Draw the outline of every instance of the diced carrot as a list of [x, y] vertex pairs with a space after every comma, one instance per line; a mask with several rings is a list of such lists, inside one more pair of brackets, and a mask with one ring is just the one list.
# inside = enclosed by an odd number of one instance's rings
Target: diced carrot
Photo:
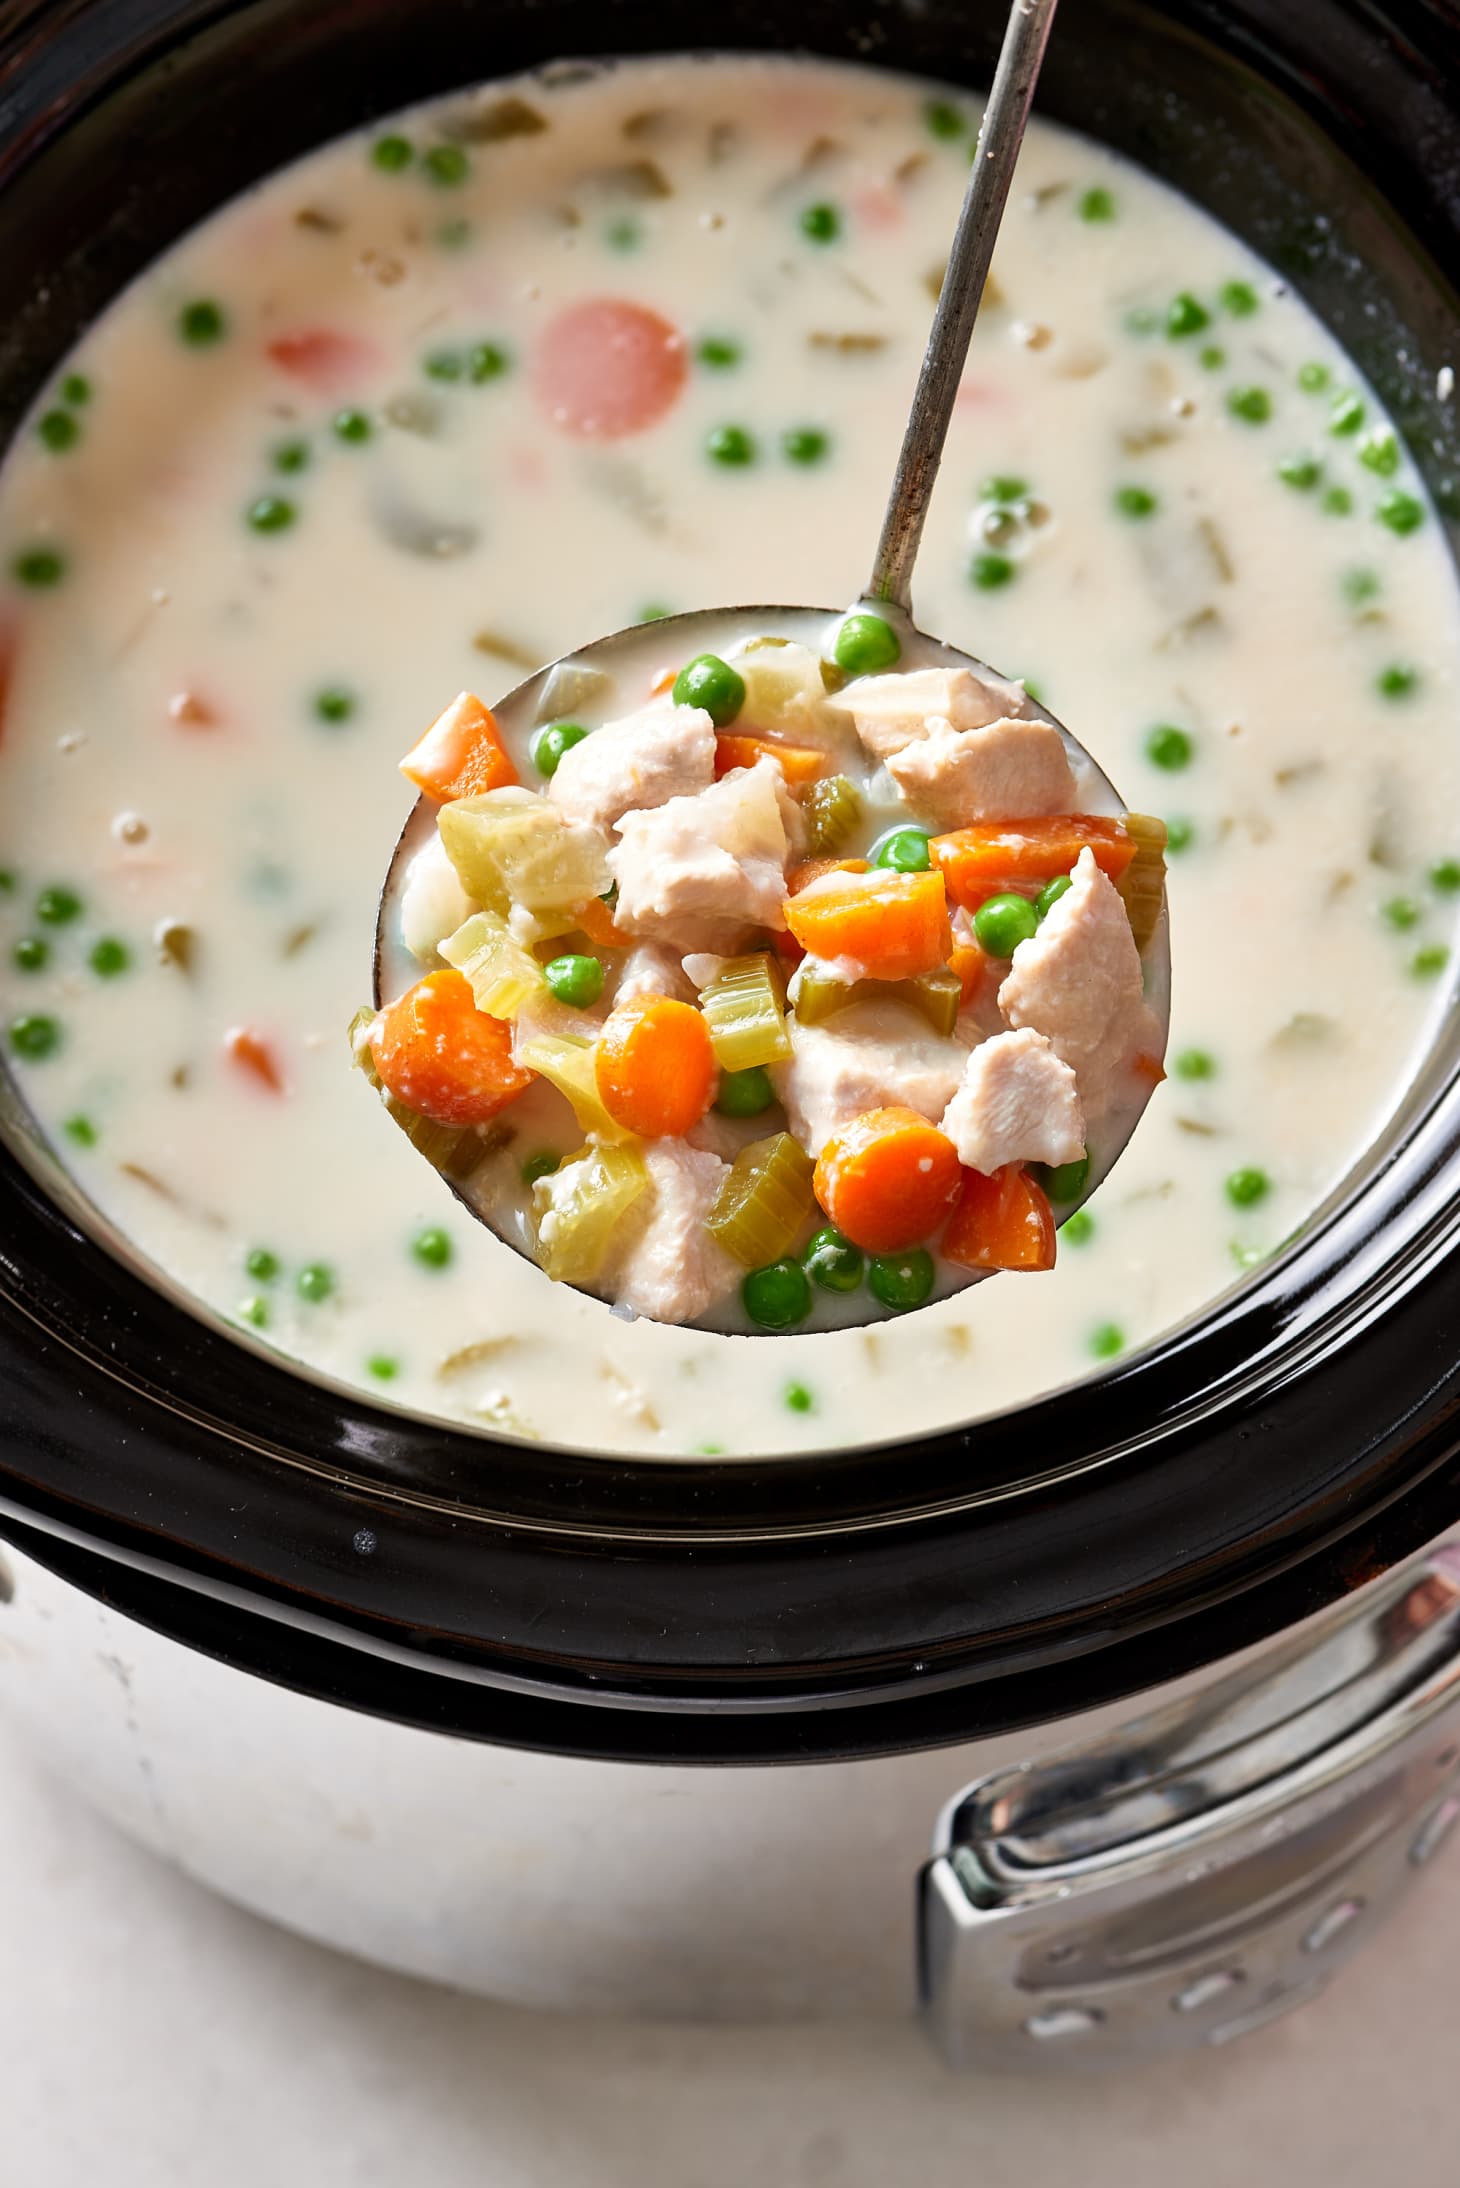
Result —
[[792, 970], [803, 961], [807, 953], [799, 942], [787, 930], [771, 934], [772, 947], [778, 959], [788, 970]]
[[893, 1253], [918, 1244], [938, 1227], [959, 1190], [960, 1166], [953, 1144], [921, 1115], [902, 1106], [865, 1112], [825, 1144], [812, 1180], [816, 1198], [832, 1222], [854, 1243], [873, 1253]]
[[376, 346], [359, 336], [331, 328], [315, 327], [291, 330], [271, 340], [266, 346], [268, 358], [278, 367], [322, 394], [347, 393], [363, 376], [376, 370], [380, 360]]
[[965, 1008], [977, 1000], [983, 988], [990, 960], [977, 942], [955, 932], [948, 960], [949, 968], [959, 979], [961, 988], [961, 1006]]
[[747, 734], [721, 733], [716, 738], [715, 774], [718, 779], [733, 770], [752, 767], [763, 757], [770, 757], [780, 766], [787, 782], [794, 785], [809, 783], [825, 772], [829, 763], [829, 755], [822, 749], [791, 744]]
[[283, 1094], [286, 1090], [284, 1079], [271, 1049], [266, 1041], [254, 1031], [245, 1027], [234, 1027], [224, 1035], [223, 1046], [230, 1059], [272, 1093]]
[[441, 803], [519, 783], [519, 776], [503, 745], [495, 717], [477, 696], [463, 691], [437, 719], [400, 763], [400, 771], [431, 799]]
[[657, 423], [677, 402], [689, 374], [683, 334], [658, 313], [632, 301], [615, 298], [587, 298], [564, 309], [547, 327], [538, 346], [534, 375], [536, 395], [549, 418], [566, 433], [582, 439], [616, 439], [639, 433]]
[[1135, 855], [1135, 845], [1119, 821], [1106, 816], [1078, 814], [978, 824], [931, 840], [929, 848], [935, 865], [945, 876], [949, 894], [955, 903], [973, 911], [993, 893], [1046, 882], [1072, 870], [1084, 848], [1090, 848], [1099, 866], [1112, 881], [1118, 880]]
[[976, 1270], [1045, 1271], [1054, 1267], [1056, 1255], [1054, 1218], [1047, 1195], [1022, 1166], [1014, 1163], [989, 1176], [972, 1170], [964, 1170], [961, 1192], [941, 1244], [942, 1255], [962, 1267]]
[[183, 728], [213, 728], [221, 720], [220, 709], [192, 684], [175, 691], [168, 701], [168, 713], [171, 721]]
[[617, 928], [609, 905], [599, 898], [594, 898], [576, 914], [579, 930], [598, 948], [628, 948], [634, 939]]
[[469, 981], [457, 970], [442, 970], [426, 976], [380, 1013], [367, 1036], [376, 1071], [389, 1092], [407, 1107], [438, 1123], [460, 1127], [488, 1122], [532, 1082], [534, 1074], [513, 1062], [511, 1025], [477, 1010]]
[[866, 878], [849, 876], [843, 883], [832, 875], [787, 900], [784, 909], [788, 928], [807, 951], [822, 958], [848, 957], [860, 963], [870, 977], [893, 980], [915, 977], [945, 964], [951, 945], [944, 879], [937, 871], [905, 873], [887, 870]]
[[622, 1002], [611, 1011], [597, 1045], [596, 1078], [599, 1096], [615, 1122], [641, 1137], [682, 1136], [703, 1118], [714, 1096], [719, 1078], [709, 1031], [702, 1014], [693, 1006], [662, 995], [642, 994]]
[[793, 896], [826, 874], [836, 872], [863, 873], [869, 870], [868, 861], [860, 859], [841, 860], [829, 857], [817, 857], [803, 861], [789, 869], [787, 877], [787, 894]]
[[649, 686], [649, 697], [661, 696], [670, 691], [677, 679], [678, 671], [674, 666], [668, 666], [658, 671]]
[[1140, 1051], [1132, 1059], [1132, 1068], [1137, 1076], [1148, 1080], [1153, 1087], [1163, 1083], [1167, 1076], [1162, 1058], [1149, 1051]]

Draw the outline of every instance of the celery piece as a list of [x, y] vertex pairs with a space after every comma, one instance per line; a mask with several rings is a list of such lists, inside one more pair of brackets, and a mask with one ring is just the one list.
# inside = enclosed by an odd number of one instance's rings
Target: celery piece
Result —
[[873, 1001], [902, 1003], [918, 1011], [938, 1034], [946, 1036], [953, 1032], [961, 1005], [961, 982], [948, 968], [938, 968], [915, 978], [889, 982], [870, 978], [847, 983], [808, 962], [798, 974], [794, 1010], [800, 1024], [817, 1025], [852, 1004]]
[[381, 1084], [367, 1036], [370, 1027], [374, 1024], [377, 1014], [370, 1006], [363, 1006], [352, 1016], [347, 1032], [353, 1066], [364, 1074], [370, 1084], [378, 1090]]
[[577, 911], [610, 887], [605, 842], [596, 830], [571, 823], [546, 798], [519, 788], [507, 788], [453, 801], [441, 808], [438, 823], [442, 843], [464, 889], [475, 901], [505, 918], [512, 904], [521, 906], [538, 920], [545, 933], [571, 931]]
[[1167, 830], [1164, 822], [1157, 818], [1133, 813], [1125, 813], [1123, 827], [1136, 845], [1135, 855], [1118, 883], [1119, 892], [1125, 904], [1137, 949], [1143, 951], [1154, 933], [1160, 914], [1164, 893]]
[[735, 1159], [707, 1219], [707, 1227], [720, 1245], [746, 1268], [760, 1268], [781, 1258], [795, 1245], [815, 1210], [812, 1160], [787, 1132], [746, 1145]]
[[936, 1033], [946, 1037], [953, 1034], [962, 1003], [961, 980], [945, 966], [928, 972], [906, 982], [893, 984], [896, 993], [906, 989], [906, 998], [925, 1018]]
[[597, 1045], [574, 1035], [541, 1035], [526, 1043], [518, 1053], [518, 1062], [547, 1079], [571, 1104], [580, 1129], [603, 1141], [618, 1142], [629, 1137], [608, 1113], [598, 1093], [596, 1073]]
[[818, 1024], [857, 1001], [870, 999], [875, 994], [885, 998], [891, 991], [890, 984], [865, 979], [848, 983], [806, 961], [796, 975], [794, 1009], [798, 1022], [805, 1025]]
[[484, 1131], [473, 1127], [457, 1128], [441, 1124], [420, 1115], [386, 1091], [382, 1097], [385, 1109], [421, 1155], [446, 1177], [459, 1183], [471, 1175], [487, 1155], [498, 1151], [516, 1136], [511, 1128], [494, 1124]]
[[725, 960], [717, 977], [701, 992], [700, 1007], [708, 1027], [717, 1063], [726, 1071], [738, 1071], [789, 1059], [793, 1052], [783, 1010], [784, 997], [778, 968], [766, 952]]
[[863, 807], [861, 796], [848, 777], [835, 775], [813, 783], [802, 802], [808, 832], [807, 847], [812, 856], [835, 856], [844, 846], [862, 819]]
[[477, 914], [439, 945], [440, 956], [468, 978], [478, 1010], [499, 1019], [514, 1020], [528, 999], [546, 989], [540, 965], [514, 937], [500, 915], [489, 910]]
[[566, 1158], [555, 1173], [534, 1182], [533, 1201], [538, 1218], [537, 1259], [550, 1280], [578, 1284], [591, 1283], [603, 1266], [619, 1222], [648, 1186], [648, 1172], [637, 1144], [589, 1146]]

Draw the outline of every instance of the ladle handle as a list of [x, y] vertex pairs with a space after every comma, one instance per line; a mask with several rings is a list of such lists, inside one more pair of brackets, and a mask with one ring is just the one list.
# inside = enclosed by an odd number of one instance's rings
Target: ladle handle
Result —
[[968, 183], [894, 477], [866, 597], [909, 609], [912, 574], [970, 341], [1058, 0], [1014, 0], [980, 131]]

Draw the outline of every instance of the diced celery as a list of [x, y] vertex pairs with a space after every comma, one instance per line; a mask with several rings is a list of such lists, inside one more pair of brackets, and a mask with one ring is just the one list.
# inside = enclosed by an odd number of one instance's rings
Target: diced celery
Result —
[[498, 1151], [516, 1136], [512, 1128], [495, 1123], [483, 1130], [473, 1127], [455, 1128], [427, 1119], [387, 1092], [382, 1097], [384, 1107], [418, 1152], [442, 1174], [459, 1183], [468, 1178], [488, 1155]]
[[835, 775], [815, 782], [801, 802], [807, 825], [807, 849], [812, 856], [833, 856], [843, 848], [861, 821], [863, 808], [861, 796], [849, 778], [843, 775]]
[[377, 1014], [370, 1006], [362, 1006], [352, 1017], [347, 1032], [353, 1066], [361, 1071], [373, 1087], [379, 1090], [381, 1083], [367, 1036], [369, 1028], [374, 1024]]
[[1143, 950], [1152, 937], [1160, 915], [1164, 894], [1167, 829], [1162, 819], [1128, 812], [1124, 817], [1124, 828], [1136, 845], [1135, 855], [1118, 883], [1138, 950]]
[[606, 706], [612, 696], [613, 680], [607, 672], [570, 658], [557, 662], [544, 681], [534, 717], [539, 724], [555, 722]]
[[523, 1045], [516, 1060], [548, 1080], [569, 1101], [581, 1130], [605, 1142], [620, 1142], [628, 1136], [608, 1113], [599, 1096], [596, 1077], [597, 1045], [577, 1036], [544, 1034]]
[[782, 1257], [795, 1245], [816, 1208], [812, 1188], [813, 1162], [789, 1133], [781, 1133], [746, 1146], [735, 1159], [707, 1219], [707, 1228], [730, 1254], [746, 1268], [759, 1268]]
[[468, 978], [478, 1010], [499, 1019], [514, 1020], [528, 999], [546, 989], [541, 967], [526, 949], [513, 937], [503, 917], [491, 910], [475, 915], [439, 946], [440, 955]]
[[904, 983], [893, 984], [899, 990], [906, 988], [908, 1001], [921, 1012], [935, 1032], [946, 1037], [953, 1033], [962, 1003], [962, 985], [958, 976], [945, 967], [939, 967]]
[[572, 824], [545, 798], [520, 788], [508, 788], [452, 801], [441, 808], [438, 822], [442, 843], [464, 889], [477, 902], [505, 917], [512, 905], [522, 906], [538, 920], [545, 933], [570, 931], [575, 913], [610, 886], [604, 839], [593, 829]]
[[537, 1257], [546, 1274], [555, 1282], [589, 1284], [602, 1268], [620, 1221], [648, 1186], [648, 1173], [637, 1144], [589, 1146], [566, 1158], [554, 1174], [534, 1182], [533, 1199], [538, 1218]]
[[766, 952], [725, 960], [718, 976], [701, 992], [700, 1007], [708, 1027], [717, 1063], [726, 1071], [737, 1071], [788, 1059], [793, 1051], [784, 1016], [784, 994], [778, 967]]
[[807, 1025], [819, 1024], [852, 1004], [873, 1001], [902, 1003], [919, 1011], [936, 1033], [946, 1036], [953, 1032], [961, 1005], [961, 982], [948, 968], [938, 968], [914, 978], [891, 982], [868, 978], [846, 983], [808, 963], [798, 973], [794, 1009], [798, 1021]]
[[857, 1001], [866, 999], [874, 992], [890, 993], [887, 984], [866, 980], [847, 982], [804, 962], [796, 976], [793, 1007], [798, 1022], [807, 1025], [818, 1024]]

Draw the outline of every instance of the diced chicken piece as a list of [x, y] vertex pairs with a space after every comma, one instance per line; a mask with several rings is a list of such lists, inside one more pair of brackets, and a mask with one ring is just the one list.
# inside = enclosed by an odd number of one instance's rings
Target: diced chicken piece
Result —
[[788, 839], [783, 809], [784, 783], [775, 763], [763, 760], [750, 770], [737, 770], [694, 797], [677, 797], [654, 810], [625, 813], [620, 826], [620, 842], [608, 856], [619, 890], [614, 916], [617, 927], [630, 934], [664, 938], [683, 950], [732, 954], [749, 927], [782, 928]]
[[1074, 1074], [1042, 1034], [1027, 1029], [999, 1034], [977, 1047], [968, 1059], [961, 1085], [941, 1119], [941, 1127], [966, 1167], [990, 1175], [1010, 1163], [1041, 1162], [1058, 1165], [1077, 1160], [1085, 1149], [1085, 1127]]
[[924, 822], [943, 829], [974, 823], [1064, 813], [1076, 809], [1076, 784], [1061, 736], [1052, 725], [1032, 720], [1001, 719], [983, 727], [959, 731], [946, 721], [934, 720], [926, 736], [889, 755], [885, 763], [901, 794]]
[[1047, 1036], [1058, 1057], [1073, 1069], [1087, 1121], [1105, 1106], [1114, 1080], [1143, 1048], [1159, 1048], [1157, 1025], [1143, 998], [1142, 967], [1122, 900], [1086, 847], [1073, 870], [1072, 887], [1049, 909], [1036, 935], [1018, 945], [999, 991], [999, 1005], [1011, 1027], [1033, 1029]]
[[770, 1070], [793, 1135], [811, 1155], [818, 1157], [827, 1140], [865, 1110], [904, 1105], [936, 1123], [943, 1115], [962, 1081], [969, 1050], [960, 1040], [936, 1035], [919, 1012], [903, 1004], [874, 1002], [852, 1004], [830, 1019], [810, 1026], [789, 1019], [794, 1055]]
[[980, 679], [967, 667], [943, 667], [880, 675], [856, 680], [827, 702], [830, 707], [850, 712], [863, 746], [881, 761], [927, 735], [934, 721], [961, 731], [979, 728], [1019, 713], [1025, 697], [1021, 687], [994, 678]]
[[697, 988], [677, 950], [665, 944], [654, 942], [641, 942], [625, 955], [614, 994], [615, 1003], [643, 994], [662, 995], [691, 1003], [697, 999]]
[[439, 943], [455, 932], [478, 909], [464, 890], [434, 827], [429, 841], [410, 861], [400, 903], [400, 934], [405, 947], [422, 963], [436, 963]]
[[646, 1141], [642, 1150], [652, 1190], [646, 1218], [629, 1226], [629, 1236], [607, 1283], [617, 1304], [659, 1322], [676, 1323], [691, 1321], [734, 1290], [743, 1273], [704, 1226], [728, 1168], [716, 1154], [691, 1147], [679, 1139]]
[[603, 829], [612, 829], [627, 812], [661, 807], [672, 799], [692, 795], [713, 783], [716, 751], [714, 724], [705, 710], [660, 701], [590, 734], [564, 753], [548, 785], [548, 795], [570, 819], [590, 822]]

